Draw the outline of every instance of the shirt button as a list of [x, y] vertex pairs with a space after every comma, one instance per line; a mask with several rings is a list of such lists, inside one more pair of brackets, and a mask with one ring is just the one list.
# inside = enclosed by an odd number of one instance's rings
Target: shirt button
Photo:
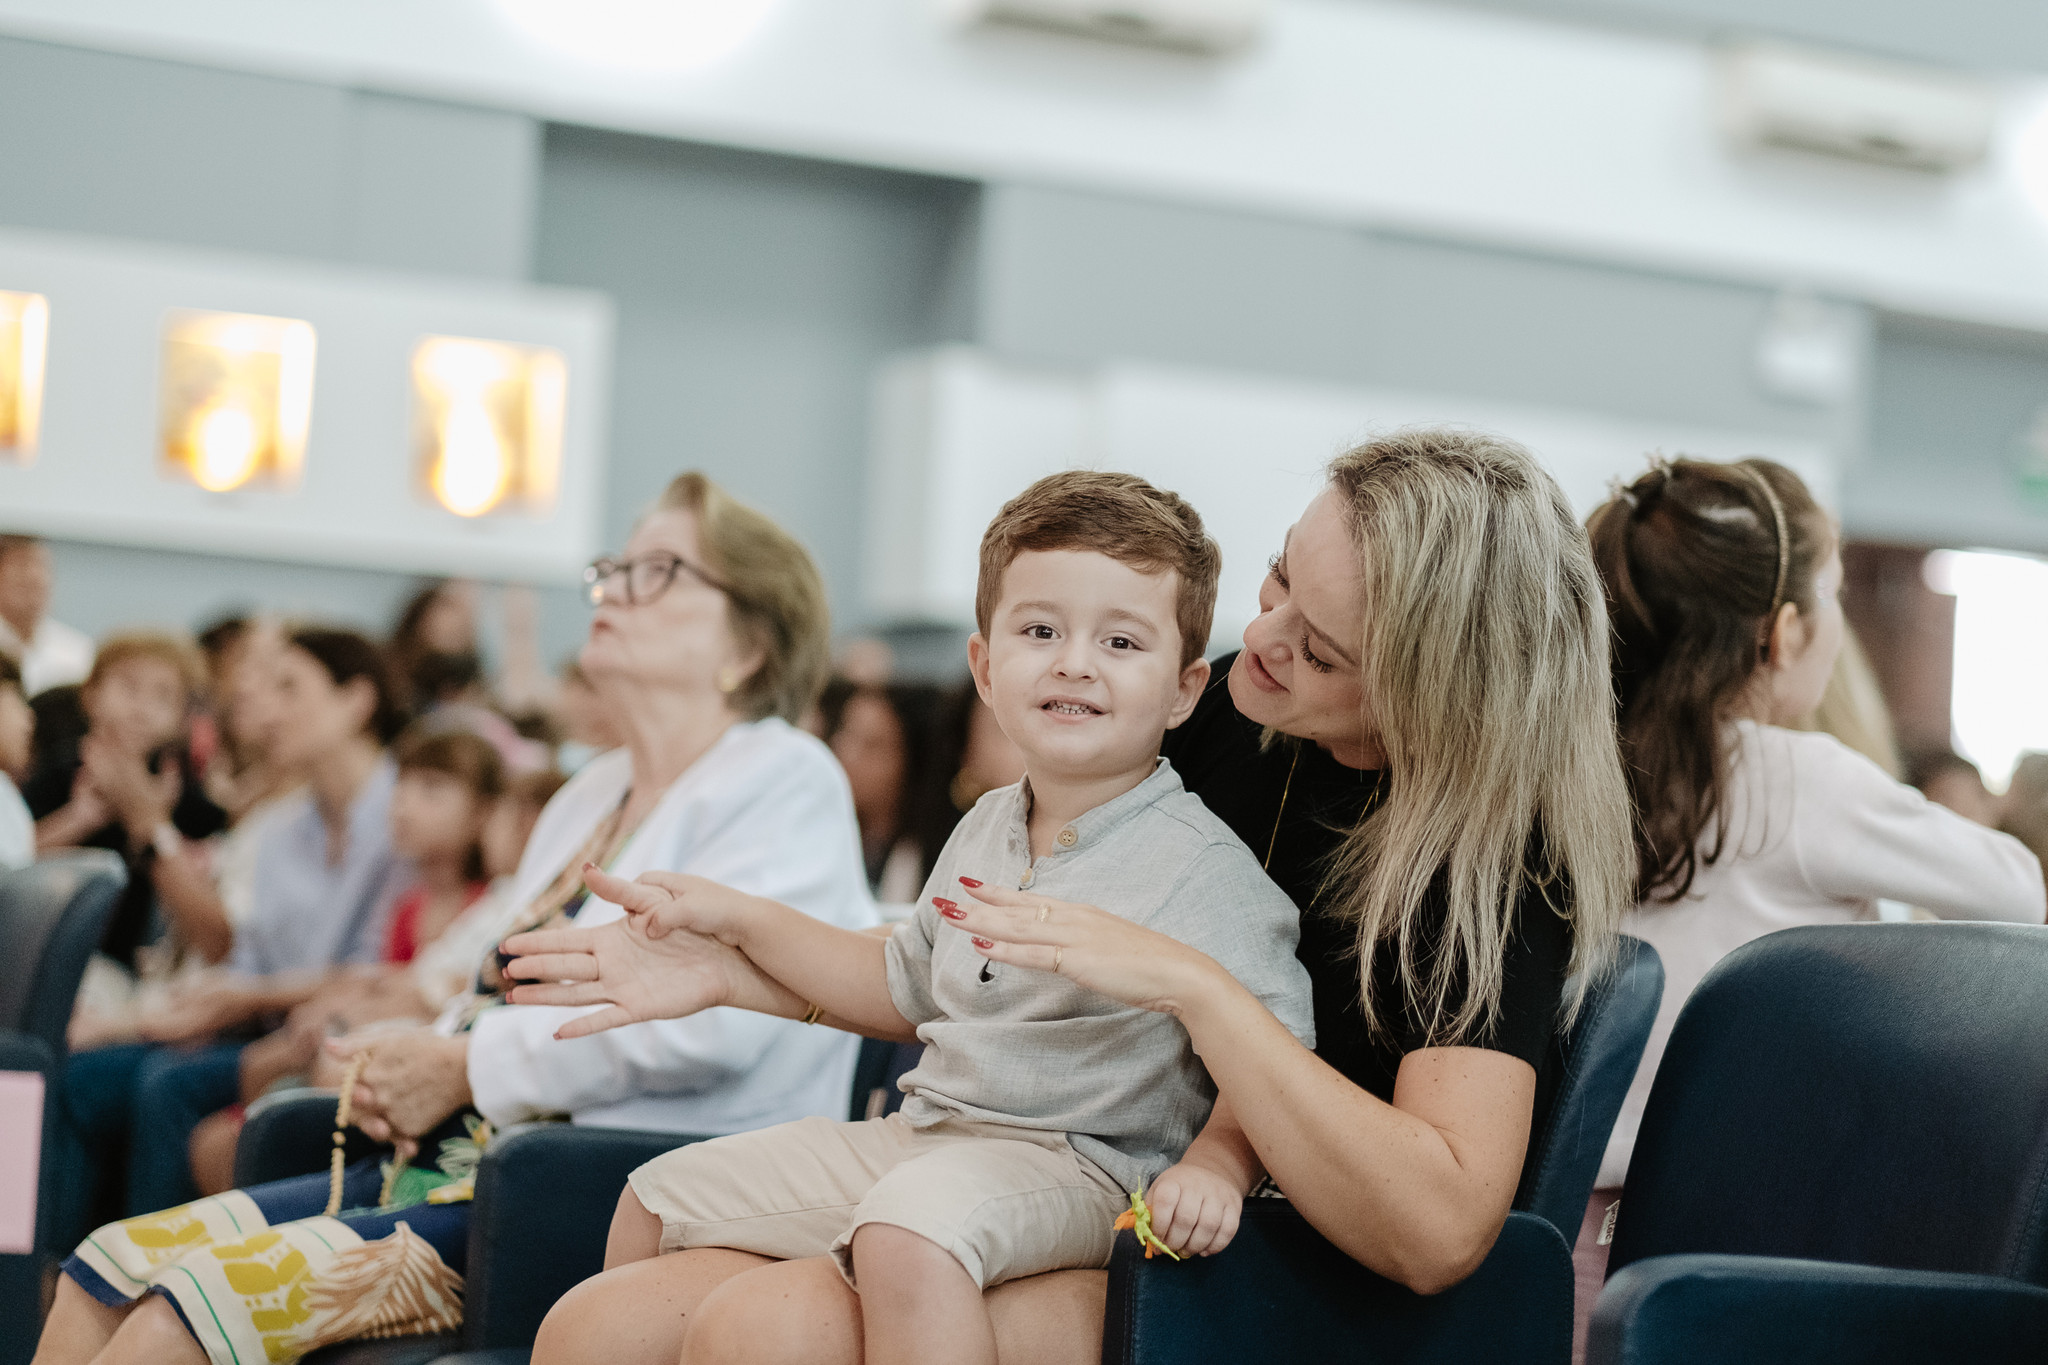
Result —
[[1071, 848], [1077, 843], [1078, 835], [1074, 828], [1070, 826], [1061, 830], [1056, 837], [1057, 842], [1063, 847]]
[[1020, 889], [1030, 887], [1035, 877], [1035, 872], [1031, 869], [1027, 869], [1022, 875], [1020, 879]]

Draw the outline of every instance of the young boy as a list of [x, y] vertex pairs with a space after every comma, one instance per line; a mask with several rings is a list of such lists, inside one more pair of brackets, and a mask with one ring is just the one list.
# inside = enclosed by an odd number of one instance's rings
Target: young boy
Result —
[[0, 870], [27, 866], [35, 857], [35, 824], [17, 786], [27, 778], [32, 756], [35, 716], [26, 699], [18, 666], [6, 653], [0, 653]]
[[[723, 1246], [784, 1260], [830, 1254], [858, 1292], [869, 1360], [995, 1361], [995, 1340], [980, 1291], [1006, 1279], [1108, 1263], [1116, 1217], [1138, 1190], [1204, 1216], [1177, 1249], [1211, 1253], [1227, 1242], [1257, 1164], [1235, 1129], [1198, 1140], [1215, 1094], [1186, 1034], [1171, 1016], [1120, 1004], [1053, 974], [988, 962], [955, 924], [958, 878], [993, 879], [1058, 900], [1088, 902], [1187, 943], [1217, 959], [1311, 1045], [1310, 982], [1295, 957], [1298, 913], [1249, 851], [1158, 756], [1163, 733], [1189, 715], [1209, 675], [1204, 654], [1221, 555], [1186, 502], [1129, 475], [1072, 471], [1039, 481], [1005, 507], [984, 535], [970, 663], [978, 688], [1026, 759], [1026, 780], [982, 797], [938, 857], [922, 906], [885, 942], [822, 925], [792, 910], [692, 879], [653, 876], [633, 885], [590, 871], [592, 889], [624, 906], [651, 934], [684, 927], [741, 949], [760, 971], [805, 998], [778, 1011], [927, 1045], [901, 1113], [859, 1124], [810, 1119], [681, 1148], [634, 1171], [613, 1230], [609, 1264], [690, 1248]], [[598, 1344], [566, 1319], [541, 1333], [536, 1362], [582, 1358]], [[615, 1276], [619, 1312], [646, 1323], [629, 1278]], [[549, 987], [521, 987], [514, 1000], [557, 999]], [[585, 1016], [563, 1034], [608, 1026], [613, 1019]]]

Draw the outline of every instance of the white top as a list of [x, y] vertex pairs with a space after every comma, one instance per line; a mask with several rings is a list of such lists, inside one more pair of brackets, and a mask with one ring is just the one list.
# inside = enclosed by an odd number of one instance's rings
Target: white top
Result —
[[[859, 1042], [851, 1034], [731, 1008], [710, 1009], [686, 1019], [645, 1022], [574, 1040], [557, 1041], [553, 1031], [585, 1009], [504, 1005], [483, 1010], [473, 1026], [467, 1066], [475, 1107], [497, 1126], [565, 1111], [579, 1124], [723, 1135], [811, 1116], [845, 1118]], [[869, 896], [848, 782], [828, 749], [814, 737], [773, 718], [735, 725], [673, 783], [611, 866], [626, 879], [654, 869], [701, 875], [748, 893], [773, 898], [840, 927], [863, 930], [878, 922]], [[552, 798], [535, 826], [516, 875], [516, 903], [526, 905], [543, 892], [625, 795], [630, 782], [629, 755], [617, 750], [593, 759]], [[622, 917], [619, 907], [592, 896], [576, 917], [580, 926], [602, 924]], [[452, 1032], [464, 1005], [460, 1001], [444, 1012], [439, 1028]]]
[[[1645, 903], [1627, 914], [1622, 930], [1649, 943], [1661, 956], [1666, 986], [1650, 1040], [1611, 1137], [1596, 1182], [1602, 1188], [1622, 1186], [1651, 1085], [1677, 1015], [1697, 983], [1729, 952], [1767, 933], [1796, 926], [1875, 921], [1878, 899], [1903, 901], [1951, 919], [2044, 922], [2043, 870], [2034, 854], [2012, 837], [1980, 826], [1926, 799], [1832, 737], [1740, 721], [1734, 727], [1728, 796], [1729, 840], [1715, 864], [1701, 863], [1688, 896], [1676, 904]], [[1700, 847], [1712, 846], [1711, 825]]]
[[[30, 639], [19, 643], [20, 668], [24, 693], [31, 698], [48, 688], [83, 682], [90, 672], [97, 651], [92, 638], [81, 631], [45, 616]], [[0, 640], [11, 646], [17, 644], [17, 635], [4, 622], [0, 622]]]
[[0, 771], [0, 869], [12, 869], [28, 866], [35, 858], [34, 821], [14, 782], [6, 773]]

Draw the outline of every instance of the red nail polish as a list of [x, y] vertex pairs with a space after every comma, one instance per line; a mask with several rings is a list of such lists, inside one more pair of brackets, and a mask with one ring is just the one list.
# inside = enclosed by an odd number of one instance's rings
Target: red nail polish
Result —
[[967, 918], [966, 912], [954, 907], [941, 909], [940, 913], [944, 917], [951, 920], [963, 920]]
[[940, 897], [933, 897], [933, 903], [941, 912], [956, 911], [958, 907], [956, 903], [948, 899]]
[[979, 888], [984, 884], [980, 881], [966, 876], [960, 876], [958, 879], [961, 884], [970, 888]]
[[976, 947], [985, 950], [994, 948], [993, 942], [982, 938], [977, 937], [972, 940]]

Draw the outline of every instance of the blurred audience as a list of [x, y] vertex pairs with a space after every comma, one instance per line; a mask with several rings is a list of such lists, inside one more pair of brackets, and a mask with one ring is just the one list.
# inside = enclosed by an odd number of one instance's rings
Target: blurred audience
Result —
[[272, 666], [277, 723], [269, 736], [268, 760], [305, 776], [305, 789], [288, 796], [263, 828], [255, 853], [248, 918], [233, 929], [226, 971], [181, 990], [139, 1025], [144, 1042], [75, 1053], [66, 1064], [65, 1138], [103, 1171], [116, 1166], [126, 1140], [127, 1208], [140, 1213], [192, 1198], [186, 1138], [201, 1118], [237, 1099], [240, 1055], [251, 1028], [313, 995], [333, 965], [376, 960], [391, 903], [413, 877], [390, 843], [390, 809], [397, 772], [383, 749], [401, 722], [380, 650], [369, 640], [347, 631], [302, 627], [289, 633]]
[[26, 780], [33, 756], [34, 716], [25, 695], [18, 667], [12, 658], [0, 654], [0, 870], [23, 867], [33, 861], [36, 852], [34, 820], [19, 790], [19, 783]]
[[19, 667], [25, 692], [31, 699], [48, 688], [82, 682], [91, 670], [95, 647], [87, 635], [48, 616], [54, 578], [48, 547], [38, 536], [0, 533], [0, 653], [13, 657]]
[[496, 752], [486, 741], [465, 732], [437, 733], [415, 730], [403, 735], [392, 751], [398, 773], [390, 805], [391, 845], [410, 867], [414, 880], [391, 904], [378, 968], [352, 968], [329, 974], [313, 994], [293, 1010], [283, 1027], [243, 1047], [238, 1060], [239, 1101], [206, 1118], [194, 1130], [189, 1143], [193, 1177], [200, 1193], [216, 1193], [231, 1186], [234, 1144], [245, 1117], [245, 1105], [278, 1084], [304, 1084], [318, 1057], [321, 1042], [353, 1025], [379, 1018], [425, 1019], [425, 1005], [403, 968], [434, 943], [484, 895], [490, 885], [483, 839], [485, 825], [503, 791], [503, 771]]

